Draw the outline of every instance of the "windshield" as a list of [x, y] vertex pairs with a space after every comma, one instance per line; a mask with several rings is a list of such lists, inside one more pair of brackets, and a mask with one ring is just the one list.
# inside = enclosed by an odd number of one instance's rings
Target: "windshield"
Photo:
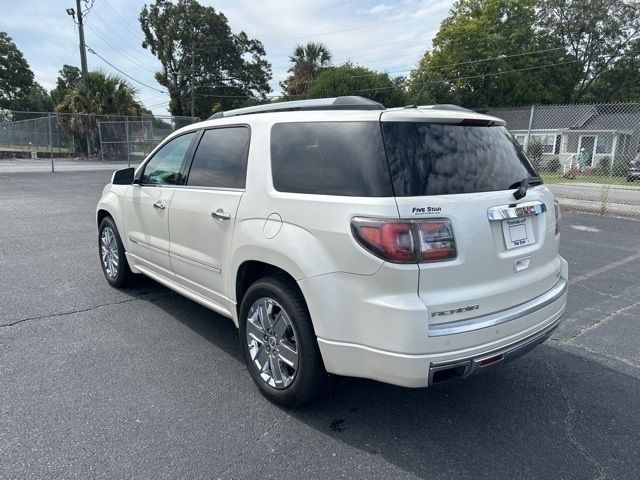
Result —
[[[383, 135], [396, 196], [415, 196], [469, 193], [504, 190], [528, 177], [537, 177], [536, 172], [518, 144], [503, 126], [468, 126], [419, 122], [382, 122]], [[530, 184], [542, 183], [538, 178]]]

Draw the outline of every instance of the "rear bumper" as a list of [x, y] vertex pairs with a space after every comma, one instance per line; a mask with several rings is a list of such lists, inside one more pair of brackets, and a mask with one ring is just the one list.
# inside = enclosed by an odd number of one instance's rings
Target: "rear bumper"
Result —
[[[366, 378], [406, 387], [424, 387], [456, 378], [465, 378], [494, 364], [504, 363], [523, 355], [548, 338], [558, 325], [566, 305], [566, 278], [562, 278], [560, 293], [556, 291], [550, 299], [542, 295], [543, 302], [535, 310], [523, 309], [520, 316], [506, 322], [463, 333], [431, 337], [424, 326], [406, 338], [407, 342], [412, 338], [419, 337], [426, 340], [426, 347], [423, 354], [416, 354], [406, 350], [394, 351], [376, 348], [358, 343], [332, 340], [318, 336], [318, 343], [327, 371], [334, 374]], [[387, 317], [387, 323], [401, 322], [402, 316], [397, 320]], [[389, 337], [389, 344], [393, 342], [393, 337]]]
[[559, 278], [555, 286], [540, 296], [522, 304], [505, 310], [478, 317], [472, 317], [464, 320], [438, 324], [434, 325], [429, 328], [429, 336], [439, 336], [465, 333], [490, 327], [497, 326], [537, 311], [561, 298], [566, 292], [568, 288], [568, 284], [567, 280], [563, 278]]
[[533, 350], [537, 345], [547, 340], [552, 334], [558, 326], [560, 322], [560, 317], [548, 326], [537, 332], [513, 344], [480, 355], [451, 362], [437, 363], [432, 363], [429, 368], [428, 385], [431, 385], [448, 381], [467, 377], [483, 369], [485, 369], [500, 363], [506, 363], [514, 360]]

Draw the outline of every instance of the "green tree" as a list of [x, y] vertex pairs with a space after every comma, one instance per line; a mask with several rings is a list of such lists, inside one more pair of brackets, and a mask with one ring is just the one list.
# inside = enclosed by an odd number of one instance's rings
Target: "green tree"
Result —
[[51, 92], [51, 96], [56, 105], [62, 101], [68, 92], [78, 86], [82, 78], [80, 69], [77, 67], [64, 64], [60, 71], [56, 83], [56, 87]]
[[589, 101], [610, 102], [640, 102], [640, 40], [636, 40], [628, 54], [622, 57], [612, 64], [610, 68], [604, 72], [592, 83], [588, 97]]
[[570, 99], [578, 72], [559, 40], [549, 33], [536, 29], [536, 0], [457, 0], [448, 17], [442, 22], [433, 42], [433, 49], [425, 54], [417, 67], [410, 75], [408, 86], [411, 102], [424, 86], [422, 102], [455, 103], [469, 107], [564, 102]]
[[34, 79], [34, 75], [22, 53], [16, 46], [6, 32], [0, 32], [0, 108], [18, 110], [25, 106], [24, 101], [32, 91]]
[[55, 106], [54, 102], [50, 94], [41, 84], [34, 82], [24, 98], [20, 102], [18, 106], [18, 110], [41, 112], [50, 112], [54, 110]]
[[322, 43], [310, 42], [305, 45], [297, 45], [293, 53], [289, 58], [292, 65], [288, 71], [290, 74], [284, 82], [281, 82], [281, 87], [286, 97], [293, 97], [304, 96], [323, 69], [329, 66], [331, 62], [332, 55], [328, 48]]
[[386, 73], [377, 72], [348, 62], [341, 65], [329, 67], [323, 70], [308, 91], [307, 98], [322, 98], [349, 95], [357, 95], [366, 97], [379, 102], [388, 107], [404, 106], [406, 99], [403, 86], [404, 79], [400, 77], [392, 78]]
[[225, 15], [211, 7], [202, 6], [195, 0], [179, 0], [174, 3], [168, 0], [156, 0], [153, 4], [144, 6], [139, 17], [145, 39], [142, 46], [149, 49], [161, 61], [162, 69], [154, 75], [157, 81], [168, 90], [170, 97], [169, 109], [173, 115], [191, 115], [191, 79], [195, 87], [195, 116], [207, 117], [217, 108], [227, 109], [239, 106], [250, 100], [259, 101], [270, 91], [271, 66], [264, 57], [266, 53], [261, 42], [250, 38], [243, 32], [234, 34], [231, 30]]
[[[572, 97], [573, 102], [588, 99], [597, 80], [607, 73], [611, 74], [619, 67], [623, 68], [633, 67], [638, 57], [637, 41], [640, 37], [640, 2], [636, 0], [540, 0], [538, 25], [547, 34], [558, 38], [562, 45], [576, 62], [580, 72]], [[637, 71], [632, 70], [633, 75], [637, 78]], [[624, 78], [613, 73], [613, 77]]]

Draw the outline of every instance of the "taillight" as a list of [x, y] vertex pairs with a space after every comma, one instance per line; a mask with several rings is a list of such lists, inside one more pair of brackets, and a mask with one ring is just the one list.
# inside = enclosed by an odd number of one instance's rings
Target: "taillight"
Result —
[[359, 244], [375, 255], [393, 263], [407, 263], [440, 261], [453, 259], [457, 255], [451, 222], [447, 219], [392, 220], [388, 219], [375, 219], [358, 217], [351, 220], [352, 232]]
[[432, 220], [428, 220], [416, 221], [419, 237], [419, 255], [420, 261], [435, 261], [452, 259], [456, 257], [456, 246], [450, 221], [445, 219]]
[[561, 213], [560, 206], [557, 200], [554, 200], [555, 222], [555, 234], [557, 235], [560, 233], [561, 229]]

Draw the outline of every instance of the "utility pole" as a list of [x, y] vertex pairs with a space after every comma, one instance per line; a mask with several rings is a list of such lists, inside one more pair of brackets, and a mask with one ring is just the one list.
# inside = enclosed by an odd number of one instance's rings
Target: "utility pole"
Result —
[[[81, 0], [76, 0], [76, 11], [72, 8], [66, 9], [67, 14], [73, 17], [75, 22], [76, 14], [77, 16], [77, 22], [79, 33], [79, 44], [81, 63], [81, 69], [82, 81], [86, 83], [88, 75], [85, 40], [84, 36], [83, 19]], [[87, 145], [87, 156], [89, 156], [91, 152], [90, 141], [89, 135], [88, 134], [86, 139]]]
[[81, 5], [81, 0], [76, 0], [77, 12], [77, 21], [79, 33], [81, 64], [82, 78], [86, 79], [88, 72], [87, 65], [86, 50], [84, 34], [83, 21], [83, 17]]
[[195, 65], [195, 51], [193, 38], [192, 37], [191, 48], [191, 117], [195, 117], [195, 94], [194, 87]]

